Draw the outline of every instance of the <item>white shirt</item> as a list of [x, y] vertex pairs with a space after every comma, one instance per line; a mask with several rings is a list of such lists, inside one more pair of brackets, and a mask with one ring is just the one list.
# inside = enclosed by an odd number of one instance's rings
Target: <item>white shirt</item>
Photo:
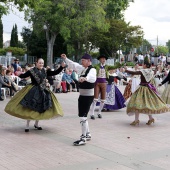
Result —
[[[77, 70], [77, 72], [80, 76], [83, 75], [88, 68], [83, 67], [83, 66], [78, 63], [74, 62], [71, 60], [67, 58], [66, 59], [65, 61], [68, 66], [68, 68], [75, 70]], [[87, 81], [87, 82], [94, 83], [96, 80], [96, 70], [97, 69], [94, 68], [90, 69], [90, 70], [86, 77]]]

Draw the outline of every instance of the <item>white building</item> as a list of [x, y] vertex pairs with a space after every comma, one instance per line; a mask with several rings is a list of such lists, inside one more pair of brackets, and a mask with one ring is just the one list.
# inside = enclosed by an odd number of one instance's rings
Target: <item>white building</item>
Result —
[[7, 41], [3, 43], [3, 47], [6, 48], [10, 46], [10, 40]]

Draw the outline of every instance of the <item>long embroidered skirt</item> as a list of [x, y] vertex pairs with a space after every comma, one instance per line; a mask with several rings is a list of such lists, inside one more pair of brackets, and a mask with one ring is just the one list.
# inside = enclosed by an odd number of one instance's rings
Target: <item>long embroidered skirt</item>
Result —
[[117, 87], [113, 84], [111, 85], [107, 85], [106, 98], [106, 99], [103, 109], [110, 110], [116, 110], [126, 107], [125, 104], [125, 100], [122, 94]]
[[166, 112], [170, 111], [169, 110], [169, 109], [164, 101], [153, 91], [146, 86], [140, 86], [132, 95], [127, 105], [127, 113], [128, 115], [132, 115], [136, 113], [135, 112], [146, 114], [158, 114]]
[[165, 103], [169, 105], [170, 105], [170, 84], [168, 84], [161, 96]]
[[60, 104], [59, 103], [54, 94], [50, 91], [49, 90], [51, 101], [51, 107], [46, 110], [45, 111], [41, 113], [32, 109], [28, 108], [30, 107], [23, 107], [25, 106], [21, 105], [21, 102], [24, 98], [34, 86], [30, 85], [28, 85], [25, 87], [16, 94], [8, 103], [5, 108], [5, 112], [13, 116], [24, 119], [31, 120], [42, 120], [54, 118], [59, 116], [63, 116], [63, 111]]

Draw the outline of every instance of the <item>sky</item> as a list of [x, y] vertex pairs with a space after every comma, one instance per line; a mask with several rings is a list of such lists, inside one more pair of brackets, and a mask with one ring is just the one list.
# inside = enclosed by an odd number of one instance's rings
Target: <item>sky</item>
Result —
[[10, 40], [11, 36], [11, 32], [14, 25], [16, 24], [18, 29], [18, 34], [19, 40], [23, 41], [22, 40], [22, 38], [20, 34], [22, 31], [22, 29], [24, 26], [28, 28], [31, 28], [31, 25], [27, 22], [24, 20], [24, 14], [23, 12], [19, 12], [19, 11], [15, 9], [15, 12], [11, 12], [7, 15], [5, 15], [2, 17], [3, 29], [3, 40], [4, 42], [8, 40]]
[[[134, 3], [130, 2], [130, 6], [128, 8], [125, 12], [125, 19], [126, 21], [131, 23], [131, 25], [139, 25], [143, 28], [144, 34], [144, 38], [148, 40], [152, 45], [156, 45], [157, 43], [157, 36], [158, 38], [158, 45], [166, 45], [166, 43], [170, 38], [170, 16], [169, 14], [170, 0], [134, 0]], [[22, 27], [25, 26], [30, 28], [31, 26], [25, 21], [24, 20], [24, 14], [17, 11], [15, 13], [11, 13], [7, 16], [3, 16], [2, 20], [4, 29], [4, 41], [10, 40], [10, 37], [13, 25], [16, 23], [18, 27], [18, 32], [21, 33], [22, 31]], [[22, 40], [21, 36], [19, 34], [19, 39]]]
[[157, 43], [157, 36], [158, 38], [158, 45], [166, 45], [166, 43], [169, 39], [170, 41], [170, 13], [169, 15], [170, 0], [134, 0], [134, 3], [131, 2], [129, 7], [128, 8], [125, 12], [125, 20], [131, 23], [131, 25], [140, 25], [143, 29], [145, 36], [144, 34], [144, 38], [148, 40], [151, 44], [156, 45]]

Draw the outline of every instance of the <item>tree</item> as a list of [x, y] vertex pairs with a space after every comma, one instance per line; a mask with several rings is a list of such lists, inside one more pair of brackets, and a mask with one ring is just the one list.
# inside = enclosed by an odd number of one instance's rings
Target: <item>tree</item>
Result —
[[14, 25], [11, 32], [11, 36], [10, 45], [11, 47], [15, 47], [15, 42], [14, 35], [15, 37], [14, 32]]
[[18, 35], [17, 26], [15, 23], [15, 27], [14, 25], [11, 32], [11, 36], [10, 45], [12, 47], [18, 47]]
[[150, 51], [150, 50], [152, 47], [152, 45], [148, 40], [144, 39], [143, 40], [141, 45], [140, 48], [137, 49], [137, 53], [144, 53]]
[[60, 34], [65, 38], [63, 39], [67, 39], [71, 36], [70, 31], [74, 29], [77, 36], [77, 37], [81, 37], [82, 34], [84, 40], [89, 32], [90, 28], [94, 27], [93, 26], [101, 28], [105, 26], [105, 13], [103, 9], [103, 5], [105, 4], [106, 0], [100, 1], [102, 0], [83, 0], [79, 1], [75, 0], [74, 1], [66, 0], [60, 0], [56, 1], [52, 0], [39, 0], [36, 5], [33, 11], [28, 11], [28, 14], [27, 12], [29, 18], [33, 23], [34, 30], [38, 30], [38, 31], [42, 30], [43, 25], [44, 25], [44, 29], [46, 33], [47, 45], [47, 61], [48, 65], [52, 66], [53, 49], [54, 43], [56, 38], [58, 34]]
[[[32, 32], [29, 28], [23, 27], [23, 33], [22, 31], [21, 35], [23, 39], [23, 42], [27, 48], [29, 53], [29, 55], [33, 56], [40, 57], [46, 56], [47, 52], [47, 45], [45, 36], [45, 32], [40, 32], [42, 33], [36, 34], [37, 33], [33, 30]], [[67, 53], [67, 47], [63, 38], [60, 34], [58, 34], [56, 40], [54, 44], [54, 52], [53, 50], [54, 57], [59, 57], [61, 53]]]
[[108, 0], [107, 3], [106, 10], [105, 8], [106, 14], [106, 18], [109, 19], [109, 18], [116, 19], [121, 19], [123, 16], [122, 10], [123, 11], [128, 7], [129, 3], [129, 1], [127, 0]]
[[3, 26], [1, 18], [0, 19], [0, 48], [3, 48]]
[[38, 1], [34, 0], [1, 0], [0, 9], [0, 15], [3, 16], [1, 15], [6, 14], [9, 8], [11, 9], [14, 5], [16, 7], [20, 10], [23, 10], [25, 6], [32, 8], [34, 7], [36, 2]]
[[14, 30], [14, 35], [15, 47], [18, 47], [18, 32], [17, 25], [15, 23]]
[[157, 52], [158, 50], [158, 54], [164, 53], [162, 54], [166, 55], [168, 54], [168, 47], [166, 46], [158, 46], [156, 50]]
[[100, 53], [104, 54], [111, 57], [114, 57], [117, 51], [121, 49], [136, 47], [140, 46], [142, 43], [143, 32], [141, 27], [139, 26], [131, 26], [130, 23], [126, 23], [124, 20], [110, 19], [106, 21], [109, 23], [110, 27], [108, 31], [106, 32], [102, 32], [99, 30], [93, 31], [91, 37], [90, 42], [96, 46], [96, 47], [100, 47]]
[[170, 40], [168, 40], [168, 43], [167, 41], [166, 46], [168, 47], [168, 51], [170, 54]]
[[79, 3], [80, 7], [78, 6], [76, 10], [77, 11], [75, 17], [72, 19], [71, 24], [70, 30], [71, 34], [69, 41], [69, 44], [72, 44], [72, 46], [75, 52], [75, 59], [78, 60], [81, 54], [85, 52], [88, 53], [90, 50], [90, 45], [89, 38], [91, 34], [92, 31], [96, 29], [100, 29], [102, 31], [107, 31], [109, 26], [106, 21], [105, 19], [105, 15], [106, 13], [104, 10], [106, 6], [107, 1], [99, 1], [97, 2], [93, 0], [89, 1], [84, 1], [84, 4], [80, 4]]

